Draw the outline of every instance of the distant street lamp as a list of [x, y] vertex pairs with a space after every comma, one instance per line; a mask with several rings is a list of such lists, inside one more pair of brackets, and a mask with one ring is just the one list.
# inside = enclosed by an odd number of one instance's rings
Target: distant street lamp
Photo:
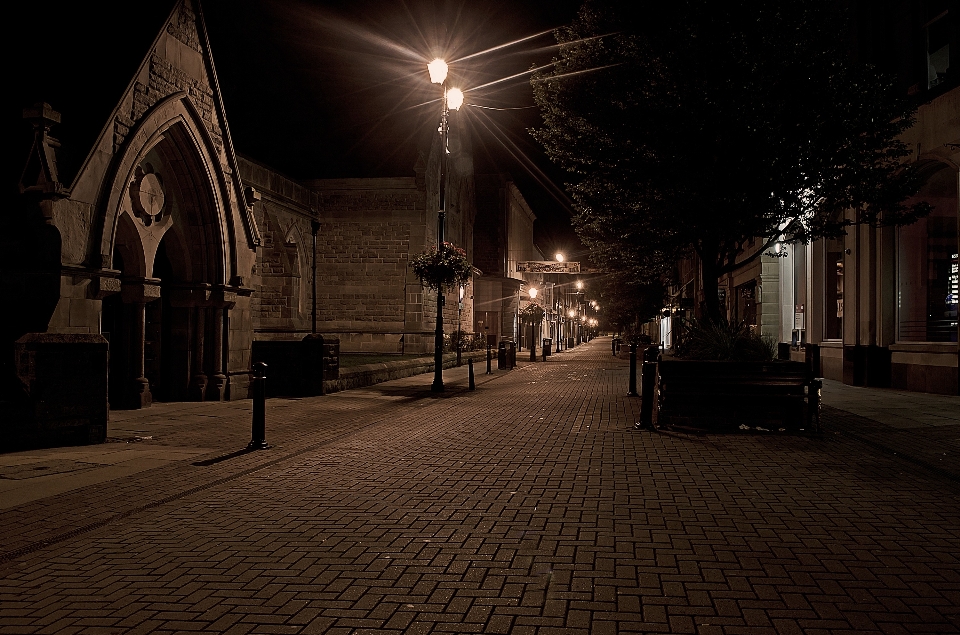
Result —
[[[441, 136], [440, 159], [438, 234], [437, 246], [439, 251], [443, 251], [445, 216], [445, 193], [448, 146], [449, 110], [459, 110], [463, 103], [464, 97], [461, 90], [454, 88], [448, 89], [446, 85], [448, 66], [444, 60], [438, 58], [430, 62], [427, 66], [431, 82], [441, 85], [443, 93], [441, 109], [441, 123], [439, 132]], [[434, 379], [431, 389], [434, 393], [445, 391], [442, 376], [443, 350], [443, 314], [444, 298], [442, 290], [438, 288], [437, 315], [435, 337], [435, 372]]]
[[[530, 357], [531, 361], [536, 361], [536, 343], [538, 334], [536, 332], [536, 327], [537, 323], [531, 321], [530, 329], [531, 339], [529, 346], [530, 352]], [[532, 303], [538, 295], [538, 291], [535, 287], [531, 287], [528, 291], [528, 295]]]
[[459, 287], [458, 318], [457, 352], [457, 365], [458, 367], [462, 366], [461, 352], [462, 348], [462, 316], [463, 302], [465, 294], [465, 288], [462, 283]]

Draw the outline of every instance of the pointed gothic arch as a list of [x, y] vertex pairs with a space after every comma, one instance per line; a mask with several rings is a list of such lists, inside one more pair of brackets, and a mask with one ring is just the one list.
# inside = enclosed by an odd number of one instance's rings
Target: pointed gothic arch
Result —
[[[97, 247], [100, 262], [110, 263], [119, 220], [122, 214], [132, 212], [131, 187], [137, 179], [137, 172], [153, 153], [161, 155], [170, 167], [171, 184], [185, 206], [184, 212], [192, 219], [186, 238], [201, 260], [191, 265], [193, 279], [203, 279], [212, 284], [227, 284], [235, 277], [244, 275], [238, 270], [237, 253], [237, 238], [233, 221], [234, 216], [246, 220], [246, 214], [233, 214], [241, 205], [221, 164], [220, 152], [197, 110], [186, 93], [178, 93], [158, 103], [127, 138], [125, 148], [118, 154], [109, 184], [102, 198], [102, 225]], [[146, 244], [145, 255], [149, 260], [151, 251]], [[149, 271], [148, 262], [143, 267]]]
[[[127, 346], [115, 352], [128, 358], [112, 365], [112, 369], [122, 369], [129, 379], [110, 382], [122, 390], [111, 398], [115, 407], [144, 407], [156, 397], [163, 400], [186, 400], [223, 399], [226, 388], [226, 322], [233, 303], [228, 285], [242, 276], [238, 270], [237, 239], [233, 219], [244, 217], [238, 211], [239, 203], [222, 163], [222, 149], [216, 144], [187, 95], [180, 93], [157, 104], [127, 138], [125, 147], [118, 154], [103, 206], [103, 220], [98, 249], [101, 263], [123, 262], [121, 274], [123, 308], [117, 328]], [[124, 394], [121, 387], [130, 385], [130, 394]]]

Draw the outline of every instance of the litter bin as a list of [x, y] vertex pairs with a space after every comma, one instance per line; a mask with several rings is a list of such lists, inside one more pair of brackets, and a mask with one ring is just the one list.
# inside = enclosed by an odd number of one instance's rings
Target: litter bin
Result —
[[498, 370], [505, 370], [507, 367], [507, 355], [506, 342], [499, 342], [498, 347]]
[[543, 338], [542, 343], [543, 355], [548, 356], [552, 354], [552, 338]]

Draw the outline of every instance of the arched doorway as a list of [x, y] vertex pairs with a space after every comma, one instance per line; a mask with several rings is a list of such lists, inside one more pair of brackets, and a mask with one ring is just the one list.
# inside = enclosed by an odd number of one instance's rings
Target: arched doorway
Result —
[[213, 182], [187, 128], [181, 122], [165, 128], [133, 161], [123, 186], [113, 252], [113, 268], [121, 273], [121, 294], [103, 301], [104, 330], [111, 332], [111, 406], [115, 408], [135, 408], [148, 406], [153, 400], [166, 401], [223, 399], [226, 386], [224, 367], [224, 319], [232, 305], [224, 291], [226, 243]]

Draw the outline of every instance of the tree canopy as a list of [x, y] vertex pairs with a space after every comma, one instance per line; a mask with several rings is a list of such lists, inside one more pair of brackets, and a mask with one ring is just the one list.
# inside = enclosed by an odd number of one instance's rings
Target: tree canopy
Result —
[[[587, 0], [573, 25], [556, 31], [560, 49], [551, 68], [532, 77], [534, 95], [543, 117], [543, 126], [532, 131], [550, 158], [571, 174], [567, 186], [575, 203], [575, 228], [601, 268], [626, 272], [644, 282], [666, 275], [679, 258], [697, 253], [705, 280], [716, 279], [764, 253], [775, 242], [802, 242], [843, 233], [846, 226], [859, 222], [897, 224], [911, 221], [928, 210], [922, 205], [907, 208], [902, 202], [917, 189], [916, 173], [902, 161], [909, 152], [897, 136], [912, 124], [913, 105], [872, 67], [854, 62], [847, 48], [846, 21], [830, 0], [746, 0], [736, 3], [707, 0]], [[707, 318], [721, 317], [715, 285], [704, 285]], [[747, 242], [762, 238], [759, 249], [748, 250]]]
[[657, 316], [664, 303], [665, 288], [659, 279], [648, 283], [639, 280], [629, 273], [621, 271], [609, 274], [603, 278], [601, 296], [602, 305], [603, 327], [617, 332], [638, 330], [641, 325]]

